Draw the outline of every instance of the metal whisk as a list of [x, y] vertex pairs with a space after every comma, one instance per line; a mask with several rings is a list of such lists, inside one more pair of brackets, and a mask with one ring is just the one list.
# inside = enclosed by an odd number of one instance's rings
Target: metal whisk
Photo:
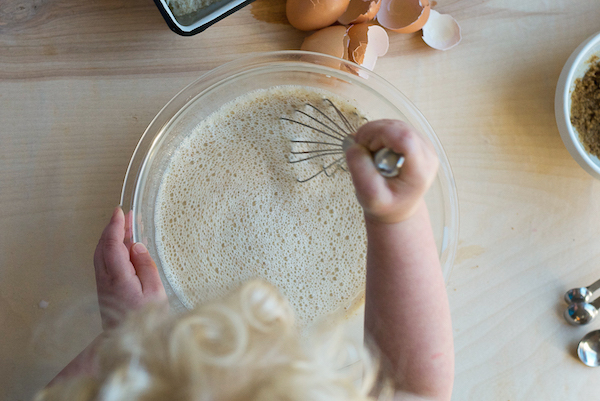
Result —
[[[296, 113], [301, 114], [298, 120], [281, 116], [282, 120], [288, 121], [308, 128], [317, 135], [317, 139], [293, 139], [290, 163], [299, 163], [317, 159], [325, 161], [317, 172], [304, 179], [297, 178], [298, 182], [306, 182], [322, 174], [329, 177], [333, 175], [339, 170], [347, 171], [345, 156], [345, 150], [354, 143], [353, 135], [357, 129], [366, 119], [355, 114], [352, 123], [350, 117], [345, 115], [340, 110], [331, 100], [324, 98], [323, 102], [325, 107], [321, 108], [309, 103], [306, 104], [307, 111], [296, 109]], [[404, 157], [387, 148], [383, 148], [376, 152], [373, 157], [375, 165], [380, 174], [385, 177], [395, 177], [404, 162]], [[325, 140], [319, 140], [323, 136], [328, 138]]]

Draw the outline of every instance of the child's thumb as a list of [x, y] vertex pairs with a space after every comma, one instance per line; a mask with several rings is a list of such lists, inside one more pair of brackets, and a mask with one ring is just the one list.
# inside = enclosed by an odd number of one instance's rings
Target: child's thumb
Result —
[[138, 242], [133, 245], [131, 249], [131, 261], [133, 265], [141, 283], [143, 292], [150, 291], [154, 291], [158, 288], [162, 288], [160, 277], [157, 273], [157, 267], [155, 263], [144, 244]]

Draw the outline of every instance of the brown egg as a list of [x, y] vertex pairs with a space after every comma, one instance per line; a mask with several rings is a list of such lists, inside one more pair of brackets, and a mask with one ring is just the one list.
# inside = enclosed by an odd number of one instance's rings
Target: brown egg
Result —
[[348, 7], [350, 0], [287, 0], [286, 7], [286, 15], [291, 25], [300, 30], [306, 31], [315, 30], [327, 27], [336, 22], [339, 17], [345, 12]]
[[339, 23], [345, 25], [361, 23], [369, 21], [375, 18], [376, 15], [380, 8], [382, 0], [350, 0], [349, 6], [344, 13], [338, 20]]
[[[371, 70], [374, 68], [377, 58], [386, 54], [389, 46], [389, 40], [385, 29], [379, 26], [366, 23], [362, 23], [349, 26], [348, 28], [339, 25], [327, 27], [316, 32], [305, 39], [301, 47], [301, 50], [311, 51], [330, 55], [347, 60], [351, 61], [364, 67]], [[327, 64], [334, 68], [340, 68], [340, 63], [333, 60]], [[344, 68], [352, 68], [346, 65]]]
[[348, 43], [349, 39], [347, 35], [347, 27], [338, 25], [336, 26], [331, 26], [317, 31], [311, 35], [305, 38], [304, 42], [302, 43], [301, 50], [311, 51], [331, 55], [340, 58], [347, 59], [348, 49]]
[[382, 4], [377, 15], [377, 20], [383, 27], [399, 33], [411, 33], [416, 32], [422, 28], [428, 20], [430, 13], [430, 5], [428, 0], [382, 0]]

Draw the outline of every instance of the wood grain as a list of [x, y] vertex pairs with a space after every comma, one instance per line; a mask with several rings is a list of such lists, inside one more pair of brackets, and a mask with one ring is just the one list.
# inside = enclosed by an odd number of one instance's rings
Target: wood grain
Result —
[[[564, 62], [576, 46], [599, 29], [600, 11], [597, 0], [524, 2], [516, 0], [439, 0], [434, 8], [454, 16], [462, 26], [463, 43], [446, 53], [427, 48], [418, 34], [390, 34], [390, 53], [378, 61], [376, 71], [410, 98], [425, 115], [441, 139], [453, 167], [460, 200], [460, 236], [456, 261], [448, 285], [455, 333], [456, 359], [455, 401], [476, 401], [596, 399], [600, 389], [597, 372], [584, 366], [574, 356], [574, 346], [585, 333], [598, 328], [599, 321], [577, 329], [562, 321], [562, 294], [570, 288], [589, 284], [599, 278], [600, 185], [575, 163], [562, 144], [554, 120], [553, 101], [555, 85]], [[128, 161], [141, 134], [160, 108], [184, 86], [210, 69], [248, 53], [298, 48], [305, 34], [283, 23], [281, 0], [260, 0], [193, 37], [180, 37], [170, 31], [151, 0], [100, 0], [92, 3], [70, 0], [3, 0], [0, 6], [0, 299], [0, 400], [28, 399], [100, 330], [95, 302], [95, 288], [91, 260], [96, 241], [118, 199]], [[55, 337], [65, 327], [74, 327], [66, 338]], [[50, 302], [46, 309], [38, 307], [41, 300]]]

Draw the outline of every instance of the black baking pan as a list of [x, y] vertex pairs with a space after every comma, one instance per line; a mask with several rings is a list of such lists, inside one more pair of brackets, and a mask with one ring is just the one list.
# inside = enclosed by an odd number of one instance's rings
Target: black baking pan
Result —
[[217, 2], [199, 10], [194, 13], [188, 14], [181, 16], [175, 16], [172, 11], [168, 6], [165, 0], [154, 0], [156, 5], [160, 11], [170, 29], [176, 33], [183, 36], [191, 36], [201, 32], [213, 24], [217, 22], [254, 1], [255, 0], [220, 0]]

